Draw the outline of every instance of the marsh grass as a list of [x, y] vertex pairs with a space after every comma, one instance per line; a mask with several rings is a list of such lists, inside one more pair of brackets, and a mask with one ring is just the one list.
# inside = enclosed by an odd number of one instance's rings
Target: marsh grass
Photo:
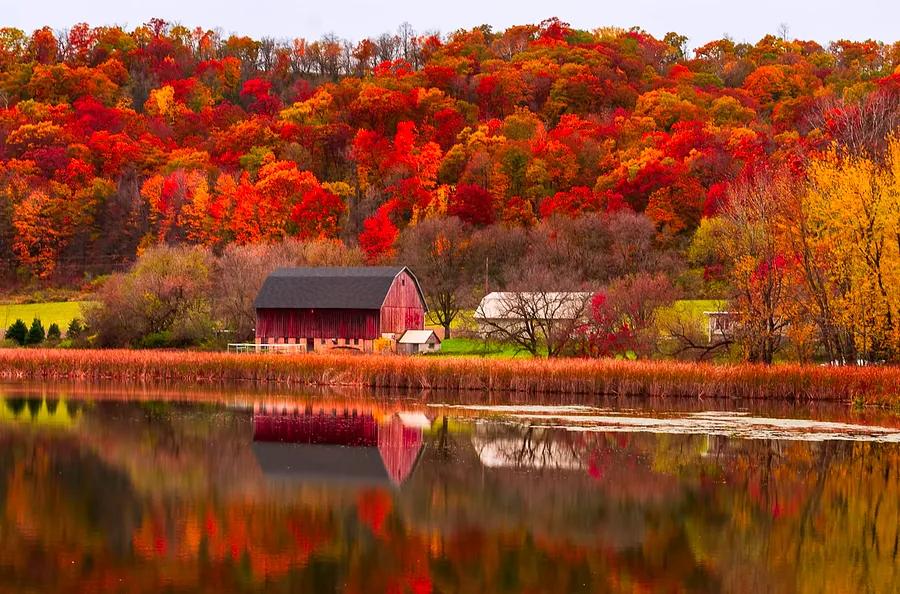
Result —
[[185, 383], [250, 382], [276, 387], [339, 386], [386, 390], [417, 390], [498, 392], [530, 395], [631, 396], [832, 401], [895, 405], [900, 401], [900, 367], [838, 367], [780, 364], [771, 366], [751, 365], [721, 365], [667, 361], [643, 361], [564, 359], [487, 359], [464, 357], [418, 357], [339, 355], [259, 355], [171, 351], [17, 349], [0, 349], [0, 379], [168, 382]]

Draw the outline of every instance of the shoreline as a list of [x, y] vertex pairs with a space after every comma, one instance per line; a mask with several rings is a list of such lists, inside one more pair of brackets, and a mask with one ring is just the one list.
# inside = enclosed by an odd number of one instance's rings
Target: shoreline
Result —
[[847, 402], [893, 406], [900, 404], [900, 366], [838, 367], [793, 364], [761, 365], [739, 364], [731, 365], [667, 361], [627, 361], [608, 359], [493, 360], [468, 357], [401, 357], [397, 356], [249, 354], [167, 351], [34, 349], [0, 349], [0, 380], [46, 380], [204, 384], [248, 382], [271, 387], [349, 387], [384, 390], [502, 393], [535, 396], [545, 395], [614, 396], [705, 399], [709, 398]]

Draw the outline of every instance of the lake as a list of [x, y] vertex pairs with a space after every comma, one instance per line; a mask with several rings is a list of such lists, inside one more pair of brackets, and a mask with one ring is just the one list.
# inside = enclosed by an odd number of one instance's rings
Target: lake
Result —
[[548, 404], [493, 399], [485, 395], [400, 397], [336, 392], [296, 395], [261, 392], [0, 384], [0, 592], [411, 592], [899, 592], [900, 581], [900, 417], [892, 412], [844, 407], [717, 401], [615, 400], [592, 403], [569, 401]]

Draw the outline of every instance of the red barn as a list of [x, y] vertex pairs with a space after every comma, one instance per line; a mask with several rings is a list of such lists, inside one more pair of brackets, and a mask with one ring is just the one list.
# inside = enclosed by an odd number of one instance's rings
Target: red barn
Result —
[[415, 276], [407, 267], [315, 267], [311, 268], [284, 268], [276, 270], [265, 281], [255, 301], [257, 317], [256, 344], [296, 344], [301, 351], [318, 351], [339, 348], [371, 352], [376, 339], [385, 338], [396, 341], [408, 330], [424, 329], [424, 319], [427, 309], [421, 288]]

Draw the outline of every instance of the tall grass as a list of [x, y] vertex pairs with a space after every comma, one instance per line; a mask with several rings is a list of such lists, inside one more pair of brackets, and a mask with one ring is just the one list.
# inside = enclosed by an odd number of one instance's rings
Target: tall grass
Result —
[[273, 386], [347, 386], [395, 390], [435, 390], [500, 392], [530, 395], [552, 394], [672, 397], [857, 401], [900, 405], [900, 367], [850, 367], [842, 368], [788, 364], [770, 366], [750, 365], [720, 365], [665, 361], [637, 361], [562, 359], [496, 360], [456, 357], [417, 357], [334, 355], [262, 355], [161, 351], [25, 349], [0, 349], [0, 378], [16, 379], [166, 382], [190, 383], [251, 382]]

